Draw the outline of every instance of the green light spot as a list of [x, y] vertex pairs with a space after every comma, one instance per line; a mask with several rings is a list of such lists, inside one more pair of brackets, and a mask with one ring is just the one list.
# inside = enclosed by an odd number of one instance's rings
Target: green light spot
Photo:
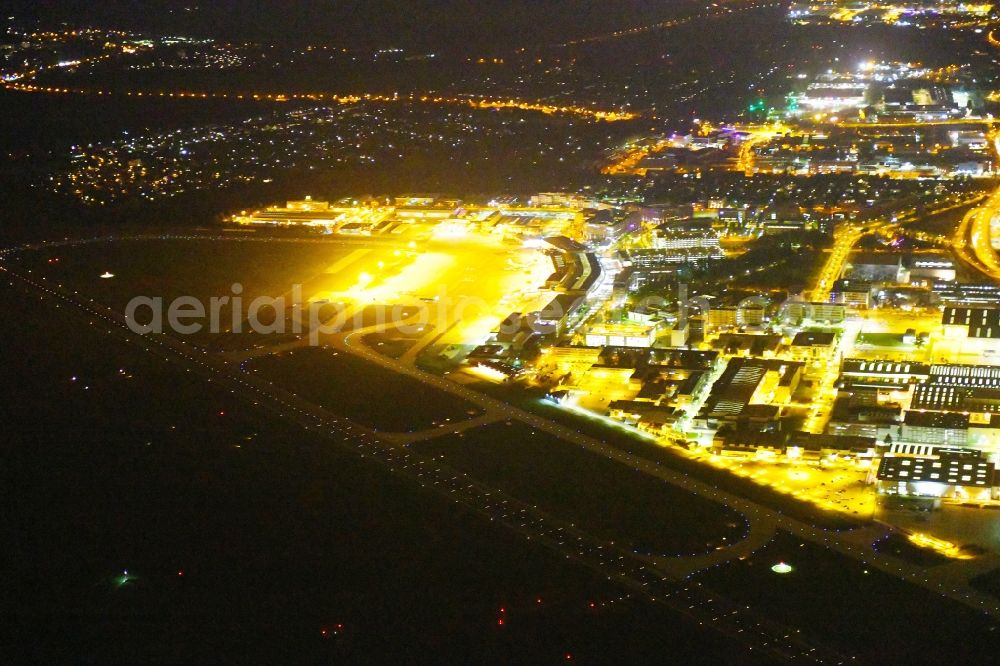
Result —
[[771, 568], [774, 573], [781, 574], [785, 574], [789, 573], [794, 570], [791, 566], [783, 562], [780, 562], [771, 567]]

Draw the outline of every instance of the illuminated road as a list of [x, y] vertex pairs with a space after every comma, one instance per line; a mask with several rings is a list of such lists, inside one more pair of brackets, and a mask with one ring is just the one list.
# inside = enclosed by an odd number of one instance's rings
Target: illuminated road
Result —
[[639, 168], [641, 161], [648, 156], [657, 154], [673, 145], [673, 142], [667, 139], [661, 139], [654, 144], [640, 147], [628, 151], [613, 163], [602, 168], [602, 173], [609, 175], [637, 175], [644, 176], [647, 170]]
[[35, 82], [44, 73], [71, 65], [75, 67], [109, 61], [116, 56], [129, 56], [127, 51], [116, 51], [96, 56], [18, 72], [0, 72], [3, 76], [1, 83], [6, 90], [27, 93], [100, 97], [206, 100], [225, 100], [255, 102], [277, 102], [304, 101], [343, 105], [366, 103], [391, 104], [399, 103], [470, 107], [475, 109], [494, 110], [514, 109], [537, 113], [581, 116], [595, 121], [616, 122], [636, 119], [640, 115], [630, 111], [596, 109], [591, 106], [545, 103], [506, 98], [492, 98], [480, 95], [435, 95], [412, 93], [407, 94], [341, 93], [326, 91], [298, 92], [294, 91], [246, 92], [148, 89], [130, 89], [118, 90], [110, 88], [45, 85]]
[[[762, 144], [766, 144], [780, 134], [789, 134], [793, 131], [788, 127], [778, 124], [772, 125], [730, 125], [725, 128], [729, 130], [748, 133], [747, 138], [740, 144], [734, 170], [743, 172], [749, 176], [753, 175], [754, 157], [754, 148]], [[632, 175], [645, 176], [648, 171], [640, 166], [643, 159], [678, 145], [675, 140], [664, 138], [653, 143], [628, 150], [614, 162], [602, 168], [602, 173], [609, 175]], [[708, 129], [708, 124], [702, 127]]]
[[[963, 220], [956, 234], [955, 249], [965, 261], [990, 277], [1000, 280], [1000, 264], [997, 260], [997, 255], [990, 245], [990, 227], [993, 217], [1000, 214], [1000, 189], [981, 207], [970, 211]], [[877, 219], [862, 225], [849, 224], [837, 229], [834, 245], [817, 278], [811, 297], [814, 302], [829, 302], [834, 283], [839, 279], [854, 247], [863, 236], [878, 230], [897, 229], [904, 223], [912, 219], [913, 215], [905, 215], [892, 222]], [[819, 434], [823, 433], [832, 411], [837, 392], [835, 387], [840, 368], [839, 362], [830, 362], [816, 384], [816, 394], [803, 427], [804, 431]], [[842, 358], [849, 351], [860, 328], [859, 323], [849, 321], [844, 324], [844, 329], [838, 342], [837, 359]], [[966, 205], [967, 200], [929, 213], [936, 214]]]
[[[849, 223], [838, 228], [835, 234], [835, 242], [826, 261], [818, 274], [815, 285], [810, 294], [813, 302], [829, 302], [834, 283], [840, 279], [853, 248], [862, 237], [888, 225], [893, 226], [899, 222], [889, 223], [879, 218], [863, 224]], [[808, 433], [822, 434], [831, 414], [837, 393], [836, 385], [840, 370], [839, 360], [849, 351], [860, 328], [857, 322], [847, 321], [844, 325], [837, 344], [836, 361], [828, 363], [816, 385], [815, 394], [803, 429]]]
[[783, 3], [767, 2], [743, 2], [739, 0], [731, 0], [727, 2], [713, 3], [710, 7], [706, 7], [706, 13], [685, 17], [619, 30], [614, 32], [580, 38], [552, 45], [556, 47], [565, 47], [604, 42], [646, 34], [651, 32], [673, 28], [701, 19], [726, 17], [739, 12], [745, 12], [760, 9], [784, 6]]
[[749, 126], [745, 128], [738, 128], [751, 134], [740, 146], [737, 164], [735, 169], [743, 172], [749, 176], [753, 175], [754, 159], [754, 148], [759, 145], [765, 144], [771, 141], [776, 135], [790, 133], [790, 128], [779, 125], [771, 126]]
[[383, 104], [428, 104], [444, 106], [463, 106], [484, 110], [507, 110], [512, 109], [549, 115], [576, 115], [596, 121], [613, 122], [633, 120], [639, 118], [639, 114], [633, 112], [604, 110], [575, 105], [557, 105], [513, 99], [488, 98], [475, 96], [436, 96], [413, 94], [404, 95], [360, 94], [342, 94], [331, 92], [292, 92], [244, 93], [161, 90], [152, 89], [119, 91], [108, 89], [49, 86], [13, 81], [2, 83], [6, 89], [17, 92], [100, 97], [151, 98], [161, 99], [224, 100], [255, 102], [276, 102], [305, 101], [344, 105], [353, 105], [362, 103]]
[[835, 232], [835, 241], [828, 257], [817, 277], [815, 285], [811, 293], [811, 299], [815, 302], [828, 302], [834, 283], [839, 279], [854, 246], [864, 235], [873, 231], [884, 223], [880, 221], [875, 221], [864, 225], [848, 224], [838, 228]]
[[965, 125], [984, 125], [991, 127], [996, 124], [1000, 123], [1000, 119], [988, 118], [965, 118], [963, 119], [929, 120], [911, 121], [888, 121], [876, 122], [854, 121], [842, 121], [835, 124], [839, 127], [858, 128], [899, 127], [919, 127]]
[[992, 227], [994, 219], [1000, 217], [1000, 187], [981, 206], [970, 211], [964, 217], [957, 229], [953, 241], [954, 250], [962, 260], [990, 279], [1000, 281], [1000, 262], [996, 251], [992, 245]]

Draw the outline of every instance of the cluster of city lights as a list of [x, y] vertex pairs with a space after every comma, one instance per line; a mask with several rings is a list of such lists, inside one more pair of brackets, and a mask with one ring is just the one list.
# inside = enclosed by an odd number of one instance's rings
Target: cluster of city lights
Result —
[[908, 540], [912, 543], [920, 547], [929, 549], [951, 559], [972, 559], [971, 556], [954, 543], [922, 533], [915, 533], [908, 535]]
[[637, 169], [642, 160], [648, 156], [658, 153], [673, 145], [673, 142], [668, 139], [661, 139], [653, 144], [641, 146], [628, 150], [621, 158], [603, 168], [602, 173], [609, 175], [631, 174], [637, 172]]

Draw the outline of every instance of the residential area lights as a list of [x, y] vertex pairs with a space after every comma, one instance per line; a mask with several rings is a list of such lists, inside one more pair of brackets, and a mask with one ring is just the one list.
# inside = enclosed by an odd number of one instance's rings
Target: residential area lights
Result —
[[[103, 53], [94, 56], [61, 61], [48, 65], [39, 65], [27, 71], [1, 73], [0, 79], [6, 89], [21, 92], [72, 95], [204, 99], [218, 99], [271, 102], [304, 101], [326, 102], [335, 104], [380, 103], [415, 103], [468, 106], [476, 109], [495, 110], [511, 109], [548, 114], [573, 115], [597, 121], [612, 122], [634, 120], [640, 115], [629, 111], [600, 109], [571, 104], [557, 105], [509, 98], [505, 99], [482, 96], [433, 96], [414, 93], [401, 95], [397, 93], [387, 94], [372, 93], [356, 94], [342, 94], [330, 92], [264, 92], [248, 91], [240, 92], [218, 91], [154, 90], [115, 90], [107, 88], [91, 88], [43, 85], [34, 81], [42, 74], [51, 70], [75, 68], [97, 64], [123, 54], [130, 55], [136, 52], [135, 43], [118, 44], [106, 42]], [[56, 41], [79, 37], [81, 33], [73, 32], [46, 34], [46, 38]]]

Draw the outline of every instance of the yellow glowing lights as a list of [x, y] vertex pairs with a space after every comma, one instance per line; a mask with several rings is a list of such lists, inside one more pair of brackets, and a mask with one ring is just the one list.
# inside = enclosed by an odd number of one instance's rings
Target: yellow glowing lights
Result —
[[[486, 110], [503, 110], [510, 109], [548, 114], [573, 115], [603, 122], [617, 122], [638, 119], [640, 114], [624, 111], [610, 111], [572, 105], [554, 105], [515, 100], [480, 99], [461, 97], [435, 97], [410, 95], [406, 96], [372, 94], [342, 95], [334, 93], [258, 93], [130, 90], [117, 92], [108, 90], [46, 86], [9, 80], [3, 83], [6, 89], [22, 92], [58, 94], [142, 97], [169, 97], [195, 99], [224, 99], [275, 102], [286, 102], [294, 100], [304, 100], [349, 105], [361, 103], [419, 103], [464, 106]], [[29, 72], [19, 78], [31, 79], [38, 72]]]
[[638, 165], [646, 157], [661, 152], [672, 145], [671, 141], [665, 139], [659, 141], [652, 145], [639, 147], [628, 151], [616, 162], [607, 166], [602, 169], [602, 173], [610, 175], [636, 173], [639, 175], [645, 175], [645, 170], [638, 169]]
[[779, 562], [771, 567], [771, 570], [775, 573], [783, 575], [783, 574], [787, 574], [793, 571], [793, 567], [784, 562]]
[[[136, 90], [114, 91], [107, 89], [72, 88], [40, 85], [27, 82], [38, 77], [42, 72], [58, 68], [73, 68], [108, 60], [119, 52], [111, 44], [111, 51], [94, 57], [62, 62], [8, 75], [3, 83], [6, 89], [24, 92], [58, 94], [140, 97], [169, 97], [199, 99], [223, 99], [284, 102], [295, 100], [322, 101], [340, 104], [356, 104], [361, 102], [386, 103], [402, 102], [468, 106], [479, 109], [513, 109], [550, 114], [576, 115], [597, 121], [614, 122], [639, 118], [638, 114], [632, 112], [603, 110], [569, 104], [557, 105], [511, 99], [505, 100], [456, 96], [447, 97], [443, 96], [384, 94], [357, 94], [345, 95], [323, 92], [302, 93], [282, 92], [211, 92], [148, 90]], [[129, 45], [123, 45], [120, 52], [127, 55], [135, 53], [136, 49]], [[75, 33], [54, 33], [55, 40], [62, 36]], [[495, 64], [503, 64], [503, 59], [492, 59]]]
[[951, 542], [933, 537], [929, 535], [921, 533], [913, 533], [908, 536], [909, 541], [917, 546], [930, 549], [949, 558], [963, 560], [972, 559], [972, 556], [962, 551], [960, 547]]
[[794, 495], [797, 499], [810, 503], [827, 511], [855, 515], [870, 515], [875, 509], [875, 494], [863, 490], [864, 477], [862, 461], [843, 461], [829, 467], [822, 463], [806, 466], [800, 463], [789, 464], [773, 454], [769, 458], [757, 457], [750, 458], [722, 456], [710, 453], [707, 448], [702, 450], [695, 449], [686, 452], [694, 458], [785, 494]]
[[466, 369], [468, 372], [495, 383], [501, 383], [507, 380], [509, 378], [504, 373], [498, 370], [482, 364], [477, 364]]

